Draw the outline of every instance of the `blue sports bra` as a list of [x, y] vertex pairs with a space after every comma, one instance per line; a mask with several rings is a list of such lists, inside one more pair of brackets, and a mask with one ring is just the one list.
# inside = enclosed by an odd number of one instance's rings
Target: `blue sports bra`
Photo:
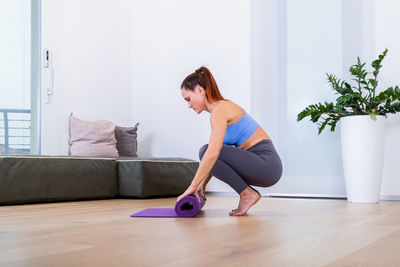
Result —
[[224, 139], [223, 144], [239, 146], [245, 141], [257, 130], [258, 126], [257, 122], [252, 118], [251, 119], [250, 115], [245, 112], [241, 119], [240, 119], [235, 123], [231, 125], [227, 126], [227, 127]]

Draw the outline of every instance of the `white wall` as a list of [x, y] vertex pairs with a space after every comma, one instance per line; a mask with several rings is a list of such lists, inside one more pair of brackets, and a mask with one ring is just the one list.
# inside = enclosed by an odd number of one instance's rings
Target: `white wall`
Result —
[[0, 1], [0, 31], [2, 40], [0, 43], [0, 77], [1, 81], [0, 92], [0, 108], [11, 109], [30, 109], [31, 75], [31, 13], [30, 1], [20, 0], [14, 1]]
[[[351, 78], [348, 72], [349, 66], [355, 63], [357, 56], [370, 63], [388, 45], [397, 51], [389, 55], [385, 61], [382, 70], [385, 74], [381, 75], [382, 88], [398, 83], [397, 67], [400, 60], [400, 49], [398, 29], [393, 27], [396, 23], [396, 11], [400, 5], [395, 1], [384, 1], [362, 0], [321, 2], [316, 0], [298, 1], [261, 1], [256, 0], [252, 3], [258, 9], [252, 14], [254, 39], [253, 52], [253, 77], [252, 96], [254, 100], [252, 108], [256, 114], [273, 114], [273, 116], [259, 116], [259, 122], [267, 122], [264, 126], [270, 128], [272, 133], [278, 133], [275, 143], [283, 159], [284, 167], [284, 176], [278, 184], [270, 188], [262, 189], [266, 194], [345, 196], [341, 159], [339, 131], [340, 122], [335, 133], [325, 131], [320, 136], [316, 135], [316, 125], [308, 121], [299, 123], [295, 122], [297, 113], [308, 104], [326, 100], [331, 101], [335, 98], [326, 81], [325, 72], [329, 72], [347, 80]], [[382, 198], [398, 198], [400, 191], [399, 171], [396, 154], [400, 147], [400, 115], [388, 115], [385, 161], [382, 189]], [[262, 99], [271, 99], [265, 107], [259, 104]], [[261, 47], [269, 47], [268, 52], [263, 51]], [[280, 112], [273, 113], [269, 111], [274, 108]], [[279, 76], [273, 72], [280, 68]], [[282, 71], [282, 60], [286, 65]], [[281, 118], [282, 113], [286, 115], [286, 119]], [[282, 72], [286, 73], [286, 77], [282, 78]], [[281, 44], [285, 37], [287, 42]], [[276, 60], [278, 54], [281, 60]], [[258, 73], [264, 71], [264, 76]], [[282, 27], [286, 22], [286, 28]]]
[[284, 159], [287, 151], [287, 132], [286, 128], [287, 110], [282, 107], [287, 107], [287, 71], [287, 16], [286, 12], [287, 8], [286, 1], [278, 0], [252, 0], [251, 26], [252, 38], [251, 42], [252, 46], [252, 69], [251, 114], [269, 135], [274, 141], [274, 145]]
[[[400, 2], [392, 0], [380, 0], [375, 2], [375, 22], [374, 26], [375, 38], [374, 46], [375, 56], [381, 53], [387, 47], [389, 51], [382, 64], [379, 89], [385, 89], [391, 86], [400, 85], [399, 64], [400, 66], [400, 29], [398, 26], [398, 10], [400, 10]], [[400, 166], [399, 162], [400, 140], [400, 114], [389, 114], [386, 129], [385, 154], [384, 169], [382, 187], [382, 195], [391, 198], [399, 199], [400, 193]]]
[[[140, 122], [138, 133], [138, 155], [143, 156], [150, 156], [183, 157], [198, 160], [198, 150], [204, 144], [208, 143], [210, 132], [209, 114], [205, 112], [198, 115], [188, 108], [180, 93], [180, 84], [186, 76], [202, 65], [206, 66], [211, 70], [224, 97], [232, 100], [247, 110], [251, 109], [251, 22], [250, 18], [251, 6], [249, 1], [230, 0], [216, 1], [208, 0], [199, 2], [195, 0], [185, 1], [177, 0], [165, 1], [161, 0], [141, 1], [133, 1], [132, 25], [132, 86], [133, 90], [132, 99], [132, 111], [134, 120]], [[230, 187], [213, 178], [207, 189], [216, 190], [231, 191]]]
[[206, 66], [211, 70], [224, 97], [234, 101], [246, 109], [250, 109], [251, 85], [251, 63], [250, 59], [251, 47], [250, 2], [237, 0], [207, 1], [158, 0], [140, 1], [133, 1], [132, 24], [132, 111], [134, 120], [140, 122], [138, 134], [138, 151], [141, 156], [179, 156], [198, 160], [198, 150], [203, 144], [208, 143], [210, 133], [209, 114], [205, 112], [199, 115], [188, 109], [187, 105], [181, 96], [180, 89], [181, 83], [186, 76], [202, 65]]
[[[210, 132], [209, 117], [207, 113], [199, 115], [188, 109], [180, 94], [180, 85], [184, 77], [203, 64], [209, 67], [213, 73], [224, 97], [231, 99], [250, 112], [271, 135], [284, 161], [284, 177], [275, 187], [263, 189], [264, 193], [285, 194], [344, 195], [338, 132], [332, 133], [328, 131], [317, 137], [317, 126], [309, 122], [296, 123], [296, 114], [308, 104], [334, 98], [326, 81], [325, 72], [344, 75], [357, 54], [369, 61], [387, 46], [390, 50], [381, 78], [383, 84], [398, 81], [396, 70], [400, 59], [399, 36], [392, 26], [396, 23], [394, 10], [399, 8], [395, 1], [334, 1], [324, 3], [316, 0], [298, 1], [261, 0], [245, 1], [207, 1], [159, 0], [79, 1], [43, 0], [45, 33], [42, 45], [52, 50], [55, 75], [53, 104], [43, 106], [43, 154], [66, 154], [68, 115], [71, 111], [85, 119], [108, 119], [125, 126], [140, 122], [138, 134], [140, 156], [172, 156], [198, 159], [198, 148], [208, 142]], [[399, 140], [400, 119], [397, 115], [389, 118], [386, 146], [384, 177], [382, 195], [400, 196], [399, 183], [397, 179], [396, 153], [400, 147]], [[207, 189], [233, 192], [229, 187], [215, 181]], [[48, 86], [49, 72], [46, 68], [44, 75], [44, 88]]]
[[55, 70], [54, 92], [51, 104], [45, 104], [46, 89], [49, 85], [51, 69], [44, 69], [43, 77], [42, 138], [42, 154], [55, 154], [64, 155], [68, 153], [68, 115], [73, 112], [82, 119], [93, 120], [105, 119], [110, 120], [120, 125], [133, 125], [131, 109], [132, 101], [131, 79], [132, 71], [131, 53], [132, 49], [131, 36], [131, 2], [127, 0], [110, 1], [106, 0], [65, 1], [61, 0], [42, 0], [43, 9], [42, 20], [43, 29], [42, 36], [42, 47], [50, 49], [51, 53], [51, 68]]

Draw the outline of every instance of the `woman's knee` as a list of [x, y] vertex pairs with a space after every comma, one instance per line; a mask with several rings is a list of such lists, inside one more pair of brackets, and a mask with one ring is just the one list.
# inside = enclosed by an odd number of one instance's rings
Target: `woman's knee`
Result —
[[202, 146], [199, 151], [199, 159], [201, 160], [208, 147], [208, 144], [206, 144]]

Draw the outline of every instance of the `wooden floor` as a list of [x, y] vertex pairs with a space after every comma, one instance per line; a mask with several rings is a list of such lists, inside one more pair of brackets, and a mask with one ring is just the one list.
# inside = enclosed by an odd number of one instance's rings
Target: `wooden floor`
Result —
[[400, 266], [400, 202], [392, 201], [384, 201], [379, 204], [351, 204], [343, 200], [264, 198], [244, 217], [228, 217], [228, 211], [237, 205], [238, 198], [223, 196], [209, 196], [203, 211], [195, 218], [130, 218], [129, 215], [142, 209], [153, 207], [173, 207], [176, 199], [126, 200], [122, 199], [78, 202], [10, 206], [0, 206], [0, 266], [208, 266], [358, 266]]

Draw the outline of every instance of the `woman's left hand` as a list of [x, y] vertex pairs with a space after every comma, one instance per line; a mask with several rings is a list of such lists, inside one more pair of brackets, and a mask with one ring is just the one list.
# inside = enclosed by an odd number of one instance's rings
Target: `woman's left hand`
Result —
[[199, 195], [198, 197], [198, 192], [196, 192], [197, 187], [195, 187], [191, 185], [187, 188], [187, 189], [182, 195], [178, 196], [177, 201], [177, 202], [181, 200], [184, 197], [190, 195], [194, 195], [199, 202], [200, 204], [201, 202]]

